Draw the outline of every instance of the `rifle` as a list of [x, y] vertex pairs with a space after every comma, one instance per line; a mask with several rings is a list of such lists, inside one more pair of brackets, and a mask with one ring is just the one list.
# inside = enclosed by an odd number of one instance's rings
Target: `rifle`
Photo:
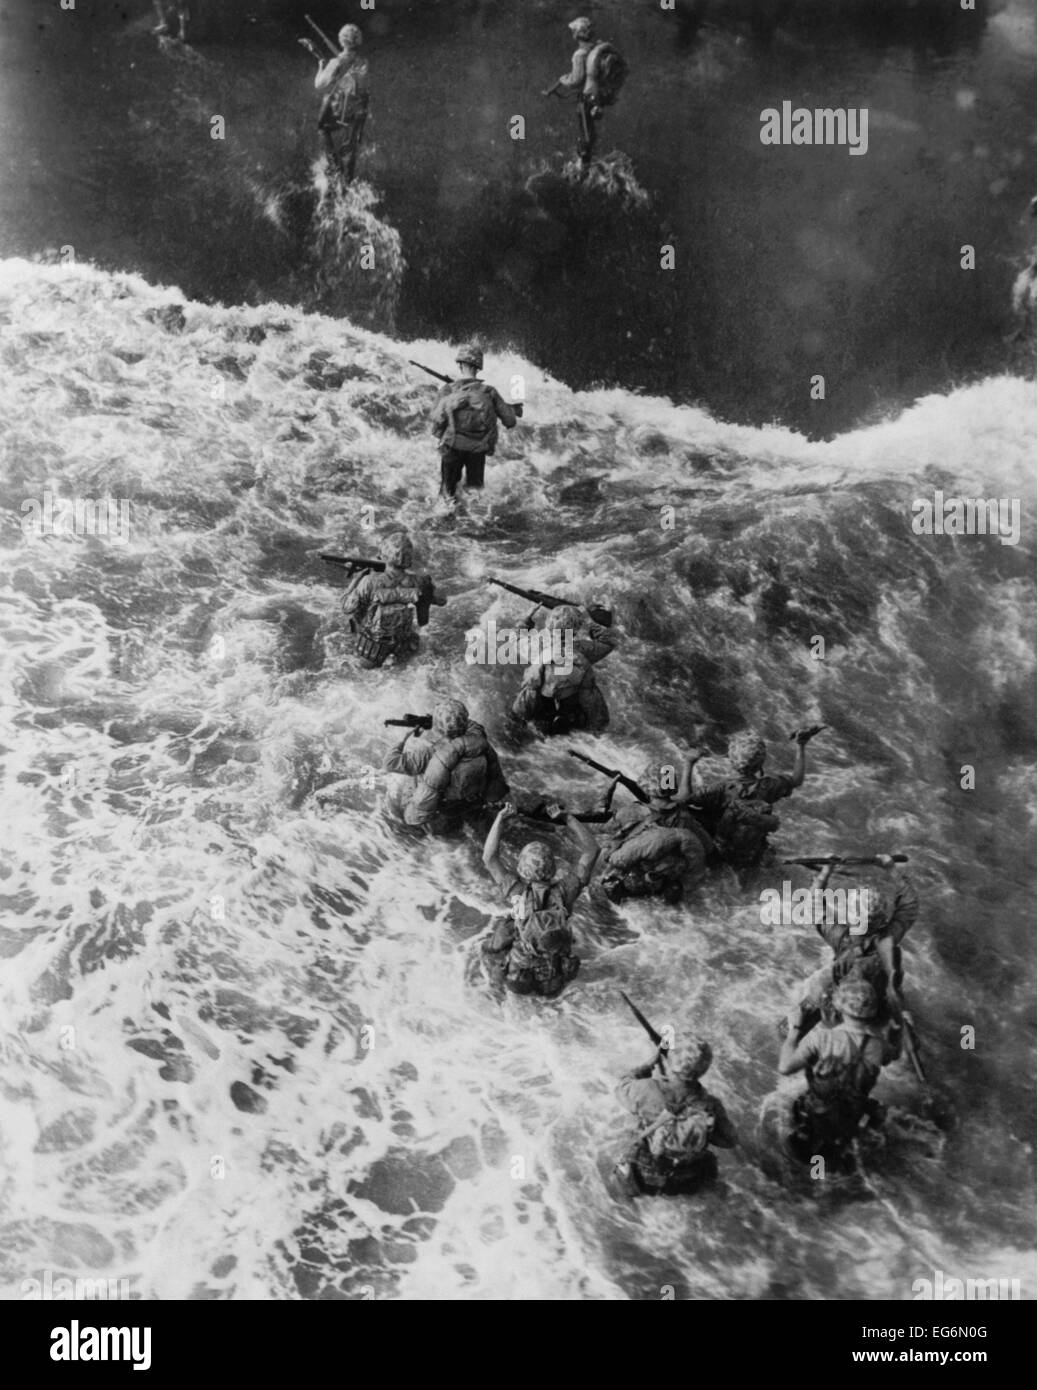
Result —
[[581, 761], [595, 770], [616, 780], [643, 804], [650, 804], [650, 797], [635, 780], [616, 770], [610, 769], [577, 751], [571, 749], [567, 751], [569, 755]]
[[663, 1041], [662, 1035], [658, 1033], [648, 1021], [644, 1015], [633, 1003], [625, 992], [619, 991], [622, 997], [642, 1027], [659, 1050], [658, 1064], [665, 1075], [666, 1071], [664, 1058], [667, 1048]]
[[[571, 604], [570, 600], [555, 597], [540, 591], [522, 589], [493, 577], [488, 577], [487, 582], [534, 603], [538, 606], [550, 610], [563, 605], [583, 607], [579, 604]], [[612, 627], [613, 616], [612, 611], [592, 604], [585, 609], [592, 621], [604, 627]]]
[[905, 1052], [919, 1081], [924, 1085], [928, 1085], [926, 1074], [920, 1056], [920, 1049], [917, 1032], [913, 1018], [901, 1004], [900, 1012], [903, 1025], [903, 1039]]
[[[357, 557], [346, 557], [322, 552], [319, 557], [327, 563], [346, 568], [351, 577], [362, 571], [384, 572], [387, 567], [385, 562]], [[429, 576], [423, 576], [416, 608], [418, 626], [425, 627], [429, 624], [433, 586]]]
[[384, 726], [406, 727], [416, 730], [431, 730], [433, 726], [433, 719], [431, 715], [417, 715], [408, 713], [401, 719], [387, 719], [383, 721]]
[[340, 50], [336, 45], [313, 20], [309, 14], [303, 15], [306, 22], [328, 48], [332, 55], [339, 56]]
[[408, 363], [416, 367], [442, 382], [448, 384], [453, 384], [454, 378], [439, 372], [412, 359], [407, 359]]
[[353, 571], [369, 570], [383, 573], [386, 568], [385, 562], [357, 557], [346, 557], [322, 552], [319, 557], [325, 562], [343, 567]]
[[808, 741], [817, 735], [828, 727], [824, 725], [807, 726], [801, 730], [793, 730], [789, 736], [789, 741], [796, 740], [799, 733], [805, 733], [808, 737]]
[[[836, 865], [844, 864], [849, 865], [870, 865], [878, 862], [878, 856], [851, 858], [846, 858], [838, 856], [817, 856], [810, 858], [806, 857], [782, 859], [781, 864], [794, 864], [809, 867], [817, 867], [829, 864]], [[908, 856], [901, 854], [896, 854], [889, 857], [896, 863], [908, 863]]]
[[[453, 385], [455, 379], [412, 359], [407, 359], [408, 363], [416, 367], [446, 384]], [[524, 403], [520, 401], [510, 403], [512, 408], [518, 416], [522, 417], [524, 412]]]

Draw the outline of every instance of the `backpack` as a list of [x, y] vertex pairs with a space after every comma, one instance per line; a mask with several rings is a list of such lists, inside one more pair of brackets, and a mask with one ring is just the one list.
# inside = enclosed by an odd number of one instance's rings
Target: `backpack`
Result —
[[592, 50], [588, 60], [588, 73], [594, 78], [597, 88], [595, 99], [597, 105], [603, 107], [611, 106], [617, 101], [629, 71], [627, 62], [613, 45], [606, 41], [602, 41]]
[[770, 804], [752, 794], [753, 782], [729, 784], [727, 803], [717, 825], [714, 835], [718, 848], [724, 856], [735, 862], [751, 862], [763, 851], [768, 835], [780, 825]]
[[852, 1125], [863, 1111], [874, 1080], [873, 1068], [864, 1062], [864, 1053], [868, 1040], [868, 1035], [857, 1041], [851, 1034], [852, 1057], [847, 1061], [831, 1056], [823, 1058], [809, 1068], [807, 1073], [809, 1090], [805, 1098], [811, 1111], [828, 1113], [840, 1126]]
[[[569, 916], [560, 888], [555, 884], [551, 884], [541, 902], [537, 906], [537, 895], [532, 885], [526, 885], [521, 894], [513, 899], [515, 921], [522, 946], [532, 954], [550, 956], [567, 951], [571, 938], [568, 923]], [[564, 945], [560, 943], [558, 933], [566, 940]]]
[[489, 387], [479, 380], [458, 384], [443, 403], [443, 409], [450, 422], [450, 430], [455, 440], [458, 436], [472, 441], [485, 442], [493, 433], [496, 415]]
[[712, 1118], [703, 1108], [698, 1097], [693, 1097], [676, 1110], [665, 1110], [643, 1137], [654, 1167], [662, 1174], [692, 1165], [706, 1153], [713, 1124]]

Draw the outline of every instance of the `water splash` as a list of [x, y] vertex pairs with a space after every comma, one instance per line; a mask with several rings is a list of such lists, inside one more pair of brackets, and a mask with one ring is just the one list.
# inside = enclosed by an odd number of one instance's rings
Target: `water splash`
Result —
[[[1033, 1041], [1027, 852], [1032, 831], [1037, 594], [1030, 534], [1014, 549], [963, 536], [924, 546], [910, 532], [911, 498], [929, 489], [1031, 495], [1037, 383], [1005, 376], [920, 402], [902, 416], [820, 445], [783, 428], [751, 429], [620, 390], [573, 393], [513, 353], [489, 357], [489, 377], [525, 376], [529, 410], [488, 470], [487, 501], [508, 522], [504, 537], [423, 530], [437, 476], [425, 418], [432, 393], [402, 359], [440, 360], [445, 344], [399, 344], [344, 322], [279, 306], [223, 309], [88, 266], [0, 265], [3, 700], [0, 760], [9, 830], [0, 853], [4, 905], [0, 1111], [6, 1206], [0, 1226], [0, 1287], [14, 1297], [31, 1276], [129, 1277], [143, 1297], [654, 1297], [665, 1283], [689, 1297], [909, 1297], [920, 1259], [982, 1272], [988, 1249], [1026, 1283], [1033, 1262], [1009, 1246], [1033, 1243]], [[891, 1138], [867, 1171], [884, 1200], [830, 1209], [784, 1192], [760, 1173], [753, 1118], [774, 1084], [775, 1018], [822, 951], [805, 933], [761, 930], [757, 904], [717, 881], [677, 912], [646, 902], [616, 910], [592, 890], [575, 912], [582, 974], [558, 1001], [490, 1000], [463, 982], [471, 943], [501, 909], [470, 838], [441, 846], [396, 838], [374, 815], [387, 716], [460, 695], [499, 743], [511, 783], [585, 806], [602, 788], [551, 747], [502, 745], [516, 672], [463, 666], [464, 633], [478, 622], [515, 618], [513, 600], [483, 583], [500, 572], [529, 586], [611, 603], [623, 642], [601, 671], [614, 722], [587, 750], [607, 765], [633, 768], [696, 737], [718, 748], [732, 727], [760, 726], [784, 770], [787, 730], [811, 718], [831, 726], [812, 748], [808, 785], [782, 808], [781, 846], [791, 852], [837, 852], [850, 844], [907, 849], [925, 903], [906, 947], [906, 985], [931, 1063], [956, 1096], [959, 1124], [931, 1143], [910, 1077], [889, 1068], [878, 1092], [896, 1112]], [[597, 1169], [628, 1128], [611, 1089], [643, 1049], [617, 990], [625, 988], [660, 1022], [693, 1016], [715, 1046], [710, 1083], [743, 1133], [744, 1149], [722, 1157], [723, 1199], [616, 1206]], [[409, 666], [342, 679], [291, 661], [292, 614], [324, 615], [338, 591], [315, 555], [332, 540], [348, 553], [366, 553], [374, 526], [405, 524], [450, 595]], [[46, 486], [71, 495], [128, 497], [133, 521], [125, 547], [74, 536], [22, 537], [22, 504]], [[963, 1021], [999, 1046], [974, 1058], [956, 1046]], [[968, 760], [984, 772], [964, 803], [957, 771]], [[326, 813], [309, 791], [334, 780], [345, 786]], [[805, 654], [813, 633], [828, 639], [824, 663]]]

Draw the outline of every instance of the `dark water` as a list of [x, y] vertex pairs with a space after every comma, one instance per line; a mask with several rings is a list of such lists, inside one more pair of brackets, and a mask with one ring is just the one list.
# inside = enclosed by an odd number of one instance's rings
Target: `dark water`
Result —
[[[1037, 51], [1037, 8], [1032, 0], [981, 1], [973, 13], [949, 4], [814, 0], [684, 5], [674, 15], [649, 6], [599, 5], [599, 27], [620, 42], [634, 69], [621, 103], [605, 117], [601, 150], [625, 152], [648, 206], [575, 189], [557, 176], [572, 145], [572, 111], [538, 95], [567, 65], [569, 7], [557, 4], [382, 1], [365, 22], [375, 95], [363, 175], [383, 197], [380, 216], [399, 231], [406, 265], [393, 321], [400, 334], [455, 339], [477, 331], [495, 346], [511, 346], [575, 387], [608, 382], [703, 404], [733, 421], [782, 420], [818, 436], [1004, 362], [1012, 265], [1028, 241], [1022, 214], [1037, 183], [1037, 123], [1032, 102]], [[160, 52], [148, 32], [151, 7], [81, 2], [74, 14], [9, 2], [3, 7], [4, 143], [0, 253], [21, 255], [71, 243], [79, 258], [137, 270], [199, 298], [241, 303], [275, 298], [345, 312], [340, 296], [326, 292], [308, 235], [310, 163], [315, 151], [311, 58], [296, 46], [304, 4], [207, 6], [194, 54]], [[759, 112], [782, 102], [870, 109], [869, 152], [761, 146]], [[387, 328], [384, 297], [353, 293], [352, 316]], [[226, 117], [227, 141], [208, 139], [210, 115]], [[963, 243], [977, 246], [976, 271], [958, 268]], [[512, 115], [526, 116], [526, 141], [507, 138]], [[810, 377], [826, 376], [826, 400], [810, 400]], [[661, 245], [676, 247], [676, 269], [659, 269]], [[313, 12], [330, 29], [342, 16], [331, 6]], [[279, 193], [281, 230], [262, 210]]]

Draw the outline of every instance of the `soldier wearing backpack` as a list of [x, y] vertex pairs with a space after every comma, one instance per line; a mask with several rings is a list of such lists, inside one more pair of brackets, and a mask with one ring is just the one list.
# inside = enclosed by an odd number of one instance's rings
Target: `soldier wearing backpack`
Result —
[[699, 1080], [712, 1063], [712, 1052], [708, 1043], [693, 1037], [670, 1051], [658, 1050], [648, 1062], [625, 1075], [615, 1093], [620, 1102], [637, 1117], [641, 1127], [637, 1138], [628, 1146], [613, 1171], [613, 1179], [626, 1195], [675, 1195], [692, 1191], [715, 1178], [718, 1164], [709, 1146], [729, 1148], [737, 1144], [737, 1134], [721, 1102], [706, 1091]]
[[503, 823], [518, 814], [516, 807], [508, 802], [500, 811], [485, 841], [483, 863], [511, 905], [511, 917], [500, 922], [482, 952], [491, 980], [518, 994], [536, 994], [548, 998], [556, 996], [577, 974], [581, 960], [574, 954], [569, 918], [581, 891], [589, 884], [600, 852], [589, 829], [571, 815], [565, 818], [581, 850], [576, 870], [560, 872], [552, 848], [536, 840], [525, 845], [519, 856], [516, 873], [508, 870], [501, 860], [499, 848]]
[[308, 39], [299, 40], [317, 58], [318, 68], [314, 83], [315, 89], [322, 99], [317, 123], [329, 162], [347, 185], [353, 180], [369, 107], [368, 62], [359, 55], [364, 36], [358, 26], [348, 23], [340, 29], [338, 36], [340, 50], [325, 60]]
[[[323, 645], [325, 660], [349, 656], [348, 646], [357, 665], [364, 669], [380, 668], [391, 656], [398, 665], [419, 650], [418, 624], [421, 620], [420, 611], [427, 605], [444, 606], [448, 600], [435, 586], [431, 576], [410, 570], [414, 558], [413, 543], [404, 531], [386, 536], [379, 546], [379, 555], [385, 567], [381, 572], [361, 569], [343, 594], [338, 616], [328, 617], [317, 636]], [[352, 643], [346, 642], [343, 628], [356, 635]]]
[[703, 825], [714, 841], [717, 857], [743, 874], [758, 868], [773, 853], [768, 846], [768, 835], [781, 827], [773, 808], [775, 802], [790, 796], [803, 783], [806, 773], [806, 744], [821, 730], [818, 725], [796, 731], [793, 737], [798, 747], [792, 775], [764, 773], [767, 745], [754, 731], [747, 731], [734, 735], [728, 743], [728, 759], [735, 775], [730, 779], [696, 788], [696, 800], [701, 808]]
[[[814, 923], [818, 935], [831, 947], [834, 956], [798, 988], [795, 1002], [786, 1022], [794, 1042], [823, 1018], [839, 985], [850, 980], [869, 983], [876, 992], [879, 1021], [886, 1027], [891, 1040], [895, 1038], [900, 1016], [899, 992], [902, 981], [901, 943], [919, 916], [919, 896], [911, 879], [897, 868], [891, 855], [878, 855], [874, 861], [886, 871], [887, 882], [879, 887], [852, 874], [850, 891], [867, 896], [866, 921], [856, 927], [829, 918], [827, 910], [823, 919]], [[837, 865], [825, 863], [815, 877], [813, 887], [816, 893], [824, 892]]]
[[546, 97], [553, 95], [574, 96], [577, 102], [578, 135], [577, 154], [584, 168], [589, 166], [597, 143], [598, 125], [605, 108], [617, 100], [628, 71], [626, 62], [610, 42], [597, 39], [594, 35], [592, 22], [588, 18], [580, 17], [569, 24], [569, 29], [577, 43], [570, 71], [542, 94]]
[[883, 1108], [869, 1098], [882, 1066], [893, 1059], [883, 1030], [877, 1022], [878, 1002], [874, 988], [867, 982], [850, 980], [839, 986], [832, 1001], [842, 1020], [830, 1027], [818, 1023], [798, 1045], [791, 1030], [783, 1042], [777, 1068], [782, 1076], [806, 1070], [807, 1087], [793, 1105], [793, 1128], [784, 1141], [788, 1153], [804, 1163], [817, 1154], [841, 1165], [863, 1122], [881, 1123]]
[[441, 389], [432, 413], [431, 425], [440, 442], [441, 460], [441, 495], [452, 498], [464, 471], [466, 488], [481, 489], [484, 485], [485, 458], [495, 453], [498, 436], [498, 421], [509, 430], [514, 427], [523, 408], [509, 406], [492, 386], [478, 378], [484, 360], [482, 351], [476, 344], [467, 344], [458, 349], [456, 360], [461, 371], [460, 378]]

